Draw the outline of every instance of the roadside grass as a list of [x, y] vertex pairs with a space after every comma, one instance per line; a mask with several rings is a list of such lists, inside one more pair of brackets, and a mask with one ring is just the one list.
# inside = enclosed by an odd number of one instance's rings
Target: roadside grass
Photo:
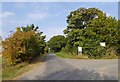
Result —
[[[78, 54], [74, 55], [70, 53], [62, 52], [56, 52], [58, 53], [54, 53], [59, 57], [63, 58], [76, 59], [96, 59], [94, 58], [90, 58], [87, 56], [83, 54], [81, 55], [76, 55]], [[104, 56], [101, 58], [96, 58], [99, 59], [118, 59], [118, 56], [113, 54], [112, 55], [108, 55]]]
[[56, 55], [62, 58], [66, 58], [75, 59], [88, 59], [88, 57], [84, 55], [73, 55], [69, 53], [69, 54], [65, 52], [59, 52], [54, 54], [56, 54]]
[[26, 62], [22, 63], [21, 63], [15, 66], [7, 66], [2, 69], [2, 80], [11, 80], [16, 78], [28, 71], [35, 67], [36, 65], [42, 62], [42, 61], [46, 56], [46, 54], [42, 55], [44, 56], [39, 56], [36, 58], [30, 63], [24, 63]]
[[27, 71], [24, 69], [29, 69], [27, 67], [28, 63], [23, 63], [19, 64], [15, 66], [8, 66], [4, 68], [3, 67], [2, 74], [2, 79], [5, 80], [10, 80], [16, 76], [19, 76], [17, 75], [24, 73], [22, 72]]

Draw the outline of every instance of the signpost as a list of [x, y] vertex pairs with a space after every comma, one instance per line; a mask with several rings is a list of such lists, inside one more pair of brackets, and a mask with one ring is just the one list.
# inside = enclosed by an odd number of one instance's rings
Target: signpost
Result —
[[82, 47], [78, 47], [78, 54], [81, 55], [82, 55]]
[[50, 52], [50, 48], [48, 48], [49, 53]]
[[100, 46], [106, 47], [104, 46], [106, 46], [105, 42], [100, 42]]
[[[82, 47], [78, 47], [78, 55], [82, 55]], [[106, 47], [106, 43], [104, 42], [100, 42], [100, 46]]]

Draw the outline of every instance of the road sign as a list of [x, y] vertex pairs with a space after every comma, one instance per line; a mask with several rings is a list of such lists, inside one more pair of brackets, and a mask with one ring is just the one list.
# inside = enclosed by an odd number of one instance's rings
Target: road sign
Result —
[[78, 55], [82, 55], [82, 47], [78, 47]]
[[81, 52], [82, 52], [82, 47], [78, 47], [78, 51]]
[[50, 48], [48, 48], [48, 51], [50, 51]]
[[105, 42], [100, 42], [100, 45], [104, 47], [106, 46]]

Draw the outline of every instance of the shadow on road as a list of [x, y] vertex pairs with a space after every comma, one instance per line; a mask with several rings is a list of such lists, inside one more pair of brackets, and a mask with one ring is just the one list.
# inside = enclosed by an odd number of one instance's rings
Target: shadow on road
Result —
[[[53, 54], [48, 54], [50, 55], [47, 55], [44, 61], [45, 61], [45, 62], [42, 69], [43, 69], [45, 70], [41, 70], [41, 67], [38, 67], [38, 68], [34, 70], [34, 72], [29, 73], [28, 76], [23, 76], [23, 77], [19, 79], [27, 80], [29, 79], [40, 80], [117, 80], [119, 79], [115, 76], [110, 75], [112, 74], [108, 75], [109, 74], [105, 75], [105, 73], [101, 74], [102, 72], [103, 71], [96, 72], [98, 71], [87, 69], [83, 68], [79, 69], [66, 62], [66, 61], [61, 58], [59, 58]], [[33, 74], [33, 76], [29, 76], [29, 75]]]
[[96, 73], [94, 70], [90, 71], [86, 69], [79, 70], [75, 69], [77, 70], [73, 70], [65, 69], [66, 70], [57, 71], [51, 74], [50, 74], [47, 76], [41, 78], [40, 76], [36, 76], [35, 78], [41, 80], [117, 80], [116, 77], [112, 76], [104, 75], [99, 74], [101, 73]]
[[46, 58], [42, 61], [45, 62], [52, 60], [56, 58], [54, 55], [48, 54], [47, 54]]
[[40, 77], [39, 75], [35, 77], [36, 79], [43, 80], [117, 80], [117, 78], [115, 76], [105, 75], [102, 74], [95, 71], [96, 70], [81, 69], [82, 70], [75, 68], [67, 63], [63, 60], [59, 58], [52, 54], [51, 54], [47, 55], [47, 56], [45, 60], [46, 63], [47, 61], [46, 66], [46, 72], [45, 72], [43, 77]]

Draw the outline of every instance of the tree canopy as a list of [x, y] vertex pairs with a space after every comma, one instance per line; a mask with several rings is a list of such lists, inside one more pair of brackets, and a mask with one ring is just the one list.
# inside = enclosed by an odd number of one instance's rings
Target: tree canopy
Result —
[[66, 43], [66, 41], [65, 37], [61, 35], [56, 35], [58, 36], [53, 36], [48, 42], [48, 46], [49, 46], [51, 51], [56, 52], [57, 52], [61, 51], [62, 47], [65, 47]]
[[[65, 36], [66, 34], [67, 42], [66, 46], [68, 50], [68, 52], [74, 51], [75, 53], [77, 50], [78, 45], [79, 46], [83, 47], [83, 53], [86, 54], [91, 57], [98, 58], [96, 57], [101, 57], [105, 55], [108, 48], [113, 47], [117, 48], [115, 47], [118, 45], [119, 31], [120, 33], [118, 26], [118, 21], [114, 18], [110, 16], [107, 16], [106, 13], [105, 13], [100, 10], [96, 8], [87, 8], [89, 9], [84, 8], [80, 8], [76, 10], [71, 12], [70, 13], [67, 17], [67, 21], [68, 25], [64, 31]], [[106, 42], [107, 46], [106, 48], [100, 46], [100, 42]], [[73, 48], [75, 48], [77, 49], [75, 49], [72, 51]]]

